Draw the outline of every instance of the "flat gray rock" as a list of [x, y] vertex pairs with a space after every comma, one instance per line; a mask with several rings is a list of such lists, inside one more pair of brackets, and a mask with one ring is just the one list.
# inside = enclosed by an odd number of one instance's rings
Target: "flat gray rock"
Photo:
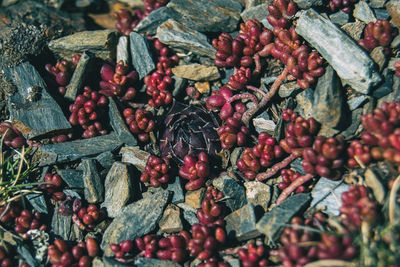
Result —
[[268, 6], [273, 1], [271, 0], [266, 1], [268, 2], [252, 7], [247, 8], [241, 13], [242, 21], [246, 21], [250, 19], [256, 19], [261, 22], [264, 26], [268, 28], [272, 27], [267, 20], [267, 16], [269, 15]]
[[353, 12], [353, 16], [359, 20], [360, 20], [368, 24], [370, 22], [376, 22], [376, 19], [374, 14], [372, 10], [369, 6], [367, 2], [363, 1], [359, 1], [359, 2], [355, 4], [355, 7]]
[[311, 9], [302, 13], [297, 23], [296, 32], [300, 35], [315, 48], [329, 63], [335, 70], [341, 79], [355, 90], [366, 95], [370, 92], [371, 88], [378, 84], [382, 80], [374, 63], [365, 51], [360, 47], [348, 36], [339, 29], [329, 20], [321, 16], [315, 10]]
[[343, 100], [341, 82], [335, 71], [329, 65], [325, 70], [323, 76], [319, 77], [316, 87], [314, 91], [314, 100], [312, 108], [312, 115], [316, 120], [322, 124], [327, 127], [333, 128], [337, 126], [341, 120], [343, 116]]
[[128, 202], [132, 197], [133, 191], [130, 174], [129, 167], [126, 163], [119, 162], [115, 162], [112, 166], [107, 175], [105, 179], [104, 188], [105, 186], [105, 197], [104, 201], [101, 205], [101, 207], [105, 207], [107, 211], [107, 215], [112, 218], [118, 216], [122, 209]]
[[144, 172], [148, 158], [151, 154], [141, 149], [138, 147], [129, 147], [127, 146], [122, 148], [120, 152], [122, 155], [122, 162], [126, 162], [131, 164], [137, 168], [140, 172]]
[[215, 57], [216, 50], [208, 41], [207, 37], [203, 34], [197, 31], [193, 30], [178, 22], [174, 20], [170, 19], [162, 24], [157, 28], [157, 33], [156, 37], [163, 43], [173, 48], [188, 51], [198, 55], [203, 56], [209, 57], [214, 59]]
[[173, 11], [169, 8], [164, 6], [155, 10], [142, 20], [139, 23], [134, 29], [134, 31], [141, 33], [143, 33], [149, 35], [155, 35], [156, 33], [157, 28], [166, 21], [172, 17]]
[[136, 261], [135, 259], [134, 265], [138, 267], [177, 267], [181, 266], [181, 265], [172, 261], [155, 259], [152, 258], [138, 257]]
[[61, 170], [63, 169], [58, 169], [57, 172], [68, 186], [71, 188], [84, 188], [83, 176], [83, 172], [80, 170], [73, 169], [69, 169]]
[[131, 32], [129, 37], [130, 45], [130, 49], [132, 64], [139, 75], [139, 79], [141, 79], [152, 71], [155, 67], [154, 60], [153, 62], [152, 56], [147, 39], [144, 35], [135, 32]]
[[223, 182], [222, 185], [222, 191], [225, 197], [229, 197], [226, 202], [227, 206], [232, 210], [230, 211], [234, 211], [241, 208], [242, 207], [247, 204], [246, 193], [246, 192], [245, 188], [238, 183], [232, 178], [228, 176], [224, 176]]
[[31, 138], [38, 137], [42, 135], [59, 131], [70, 129], [71, 126], [57, 103], [50, 95], [47, 91], [47, 86], [35, 68], [29, 62], [25, 62], [13, 67], [0, 66], [5, 78], [14, 87], [18, 90], [13, 95], [8, 98], [8, 105], [11, 119], [15, 119], [22, 123], [25, 127], [22, 131], [23, 135], [27, 138]]
[[398, 0], [391, 0], [387, 2], [386, 7], [386, 8], [390, 15], [392, 19], [392, 23], [396, 25], [398, 28], [400, 25], [400, 1]]
[[53, 215], [51, 223], [51, 230], [54, 234], [55, 235], [60, 237], [65, 240], [69, 240], [70, 234], [71, 234], [72, 224], [72, 216], [63, 216], [58, 213], [58, 204], [56, 204]]
[[137, 140], [133, 135], [126, 124], [122, 117], [117, 105], [116, 101], [111, 97], [109, 97], [109, 114], [110, 122], [111, 126], [117, 135], [119, 140], [123, 143], [129, 146], [136, 146], [137, 144]]
[[93, 54], [89, 52], [84, 52], [81, 56], [79, 61], [78, 64], [75, 69], [72, 77], [66, 91], [65, 96], [65, 97], [71, 101], [74, 101], [76, 97], [80, 91], [84, 86], [85, 82], [87, 82], [89, 72], [92, 64], [91, 64], [94, 60], [95, 58]]
[[235, 30], [240, 19], [240, 13], [243, 7], [239, 1], [229, 0], [173, 0], [168, 3], [167, 7], [173, 11], [172, 18], [190, 28], [202, 32], [231, 32]]
[[256, 237], [260, 235], [260, 234], [256, 228], [256, 218], [254, 209], [254, 205], [252, 203], [248, 203], [248, 204], [230, 214], [225, 217], [227, 237], [234, 240], [243, 241], [251, 239]]
[[120, 147], [122, 144], [118, 139], [114, 132], [107, 135], [95, 137], [88, 139], [74, 141], [40, 146], [34, 155], [37, 160], [38, 158], [39, 166], [43, 166], [50, 165], [57, 163], [69, 162], [77, 160], [84, 157], [96, 155], [106, 151], [113, 151]]
[[96, 161], [93, 159], [86, 159], [82, 161], [83, 174], [84, 190], [84, 195], [86, 200], [90, 203], [96, 203], [104, 201], [104, 185], [96, 166]]
[[166, 206], [171, 193], [167, 191], [163, 191], [151, 195], [127, 206], [123, 208], [120, 214], [111, 223], [104, 232], [101, 247], [104, 251], [106, 256], [110, 256], [113, 254], [108, 246], [112, 243], [117, 243], [124, 240], [132, 240], [147, 234], [155, 229], [163, 214], [164, 209]]
[[265, 213], [263, 217], [259, 220], [256, 226], [258, 231], [266, 235], [266, 243], [276, 240], [279, 236], [280, 230], [286, 226], [294, 216], [302, 210], [306, 208], [309, 203], [311, 199], [311, 195], [302, 193], [291, 196], [279, 205], [274, 207], [271, 211]]
[[325, 5], [323, 0], [294, 0], [294, 1], [300, 9], [307, 9], [312, 7], [314, 6], [316, 7]]
[[129, 40], [127, 36], [121, 36], [118, 41], [117, 49], [116, 60], [117, 63], [121, 61], [121, 60], [126, 64], [130, 63], [129, 62]]
[[341, 26], [349, 22], [350, 16], [349, 14], [342, 11], [337, 11], [339, 12], [334, 13], [329, 16], [331, 20], [333, 23], [338, 25]]

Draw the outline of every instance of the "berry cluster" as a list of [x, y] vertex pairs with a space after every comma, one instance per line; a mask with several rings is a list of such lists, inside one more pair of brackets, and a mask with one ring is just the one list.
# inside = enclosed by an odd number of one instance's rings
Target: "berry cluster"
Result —
[[171, 260], [179, 263], [183, 263], [187, 257], [187, 250], [186, 252], [187, 243], [186, 239], [183, 234], [174, 234], [176, 235], [171, 235], [165, 238], [155, 235], [147, 235], [142, 238], [136, 238], [135, 242], [138, 249], [144, 252], [144, 256], [147, 258], [157, 258], [163, 260]]
[[363, 39], [360, 39], [359, 42], [360, 46], [361, 46], [370, 53], [373, 49], [379, 46], [383, 46], [387, 55], [390, 51], [389, 47], [393, 39], [398, 33], [397, 29], [391, 26], [388, 20], [378, 19], [375, 23], [373, 22], [368, 23], [364, 30]]
[[11, 204], [0, 207], [0, 213], [1, 215], [0, 222], [4, 224], [14, 228], [14, 231], [21, 234], [25, 237], [28, 237], [24, 235], [27, 231], [36, 229], [45, 230], [47, 228], [45, 224], [41, 224], [40, 220], [42, 215], [38, 212], [33, 213], [26, 209], [22, 210], [19, 203], [13, 202], [9, 203]]
[[12, 255], [11, 255], [6, 247], [0, 246], [0, 266], [3, 267], [12, 267], [13, 265]]
[[193, 256], [202, 261], [207, 260], [214, 256], [218, 248], [224, 243], [226, 238], [226, 234], [224, 229], [220, 227], [211, 228], [204, 225], [198, 224], [194, 224], [191, 229], [192, 237], [188, 243], [188, 248], [191, 256]]
[[394, 63], [395, 71], [398, 77], [399, 76], [400, 78], [400, 61], [397, 61]]
[[172, 100], [172, 95], [169, 91], [173, 83], [172, 77], [172, 73], [171, 68], [177, 64], [180, 59], [158, 40], [156, 38], [153, 42], [153, 52], [157, 58], [156, 65], [157, 69], [151, 74], [145, 76], [144, 81], [146, 85], [146, 92], [151, 98], [148, 103], [153, 107], [157, 107], [170, 104]]
[[147, 16], [149, 14], [153, 11], [161, 7], [166, 5], [169, 1], [170, 0], [144, 0], [144, 7], [145, 9], [144, 16]]
[[100, 135], [104, 135], [109, 132], [104, 128], [104, 118], [106, 114], [106, 108], [108, 104], [108, 100], [105, 96], [101, 95], [96, 91], [94, 91], [89, 87], [85, 85], [83, 94], [77, 96], [74, 103], [69, 106], [69, 110], [71, 114], [69, 118], [69, 122], [74, 126], [80, 125], [84, 130], [82, 136], [84, 138], [89, 138], [94, 137]]
[[155, 156], [151, 155], [148, 159], [146, 164], [145, 171], [141, 174], [140, 181], [144, 183], [150, 183], [151, 186], [156, 188], [161, 186], [161, 184], [163, 184], [167, 183], [170, 177], [169, 173], [168, 173], [170, 165], [169, 160], [167, 157], [159, 158]]
[[62, 179], [60, 175], [56, 174], [47, 173], [44, 178], [45, 183], [47, 183], [41, 186], [42, 190], [46, 191], [46, 193], [50, 195], [52, 200], [58, 201], [63, 200], [65, 199], [65, 195], [63, 192], [64, 184]]
[[197, 216], [199, 223], [208, 227], [219, 226], [224, 227], [225, 208], [222, 203], [215, 202], [223, 198], [223, 193], [219, 191], [211, 186], [208, 185], [206, 195], [204, 199], [201, 204], [201, 209], [197, 210]]
[[123, 112], [123, 116], [125, 117], [125, 121], [129, 127], [130, 131], [135, 134], [140, 142], [148, 142], [149, 140], [149, 134], [155, 127], [155, 122], [151, 113], [150, 112], [143, 109], [136, 109], [135, 111], [131, 108], [126, 108]]
[[118, 9], [117, 11], [113, 13], [113, 17], [117, 20], [116, 27], [118, 31], [119, 32], [125, 36], [129, 36], [130, 32], [132, 32], [136, 26], [144, 17], [144, 16], [141, 10], [137, 9], [137, 11], [136, 9], [133, 16], [129, 10], [125, 9]]
[[26, 144], [26, 139], [23, 137], [21, 132], [17, 129], [9, 122], [2, 122], [0, 125], [0, 134], [3, 139], [3, 143], [8, 147], [17, 148], [19, 148]]
[[125, 261], [132, 255], [129, 255], [133, 252], [134, 248], [133, 242], [130, 240], [124, 240], [126, 241], [122, 241], [117, 244], [114, 243], [110, 245], [110, 249], [115, 253], [115, 258], [120, 261], [124, 262]]
[[[284, 190], [284, 189], [289, 187], [293, 182], [301, 177], [301, 174], [291, 169], [283, 169], [281, 172], [282, 180], [283, 181], [278, 184], [279, 189]], [[300, 185], [300, 186], [296, 188], [295, 193], [300, 193], [305, 192], [306, 188], [304, 185]]]
[[331, 11], [332, 12], [336, 12], [340, 10], [346, 13], [350, 13], [353, 10], [354, 6], [354, 4], [359, 0], [331, 0], [329, 3], [329, 7]]
[[283, 156], [284, 152], [282, 148], [277, 144], [275, 139], [265, 132], [261, 132], [258, 137], [258, 144], [251, 148], [246, 148], [240, 158], [237, 162], [237, 166], [239, 170], [243, 172], [246, 178], [251, 180], [255, 179], [257, 174], [261, 168], [269, 167], [275, 161]]
[[343, 139], [339, 137], [332, 137], [328, 138], [321, 136], [317, 136], [313, 144], [313, 148], [305, 148], [303, 151], [303, 161], [302, 165], [305, 172], [315, 175], [316, 174], [320, 175], [320, 176], [332, 179], [340, 179], [342, 171], [341, 169], [344, 164], [343, 153], [345, 149], [345, 143]]
[[369, 198], [367, 188], [363, 186], [357, 186], [351, 185], [348, 191], [343, 193], [341, 197], [342, 205], [340, 209], [342, 221], [349, 229], [356, 230], [361, 226], [361, 221], [367, 221], [371, 223], [375, 221], [377, 217], [377, 208], [376, 203]]
[[372, 161], [371, 150], [369, 146], [367, 145], [363, 145], [360, 140], [353, 140], [347, 149], [348, 158], [347, 165], [352, 168], [356, 168], [359, 167], [359, 162], [360, 162], [365, 165]]
[[61, 239], [56, 239], [53, 244], [48, 247], [47, 252], [49, 261], [52, 267], [72, 266], [87, 267], [91, 266], [91, 263], [94, 257], [98, 255], [100, 250], [96, 240], [92, 238], [87, 238], [86, 242], [80, 241], [77, 245], [73, 246], [69, 244], [65, 241]]
[[251, 242], [244, 248], [240, 248], [238, 252], [238, 256], [240, 260], [243, 267], [264, 267], [268, 266], [268, 262], [267, 258], [268, 258], [265, 247], [262, 245], [258, 245], [258, 246], [252, 242]]
[[287, 0], [274, 0], [268, 7], [269, 14], [267, 17], [268, 22], [275, 28], [280, 28], [285, 29], [290, 27], [292, 23], [291, 21], [292, 17], [296, 14], [297, 10], [297, 7], [295, 3]]
[[57, 83], [58, 89], [59, 94], [64, 95], [66, 91], [66, 88], [69, 83], [73, 73], [74, 68], [76, 67], [78, 63], [81, 56], [81, 54], [75, 54], [77, 55], [73, 56], [71, 62], [64, 60], [57, 62], [56, 65], [46, 64], [45, 67], [46, 71], [55, 77], [55, 82]]
[[318, 122], [314, 118], [310, 118], [306, 120], [293, 111], [289, 109], [283, 111], [282, 116], [283, 120], [290, 122], [285, 129], [285, 139], [280, 140], [280, 145], [287, 153], [292, 154], [298, 157], [302, 156], [304, 148], [313, 146], [312, 145], [315, 137], [319, 130], [319, 126]]
[[210, 173], [210, 168], [209, 164], [208, 155], [204, 152], [200, 152], [197, 159], [189, 154], [184, 157], [184, 165], [179, 168], [179, 176], [189, 181], [185, 186], [186, 190], [195, 190], [200, 188], [204, 184], [208, 177]]
[[101, 90], [98, 92], [106, 96], [116, 96], [121, 97], [121, 101], [129, 101], [133, 99], [136, 94], [136, 89], [133, 87], [138, 80], [138, 74], [135, 70], [128, 72], [128, 65], [121, 61], [114, 67], [108, 63], [104, 63], [100, 71], [101, 75], [102, 81], [100, 81], [100, 86]]

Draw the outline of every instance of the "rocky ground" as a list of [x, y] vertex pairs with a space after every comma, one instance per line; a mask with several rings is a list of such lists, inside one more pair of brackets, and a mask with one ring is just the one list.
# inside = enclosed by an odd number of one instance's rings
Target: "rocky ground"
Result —
[[400, 266], [399, 208], [400, 122], [400, 1], [289, 0], [124, 0], [116, 1], [76, 0], [2, 0], [0, 12], [0, 130], [2, 146], [0, 161], [0, 260], [1, 266], [275, 266]]

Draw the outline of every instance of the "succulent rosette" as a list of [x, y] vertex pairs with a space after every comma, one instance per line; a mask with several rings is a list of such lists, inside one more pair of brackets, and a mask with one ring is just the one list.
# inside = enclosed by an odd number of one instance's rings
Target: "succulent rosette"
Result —
[[219, 126], [219, 120], [214, 114], [205, 110], [200, 107], [192, 105], [188, 105], [178, 102], [174, 102], [164, 121], [165, 126], [160, 143], [160, 148], [162, 157], [171, 157], [178, 164], [183, 164], [183, 158], [187, 155], [197, 157], [200, 152], [205, 152], [212, 158], [216, 158], [216, 155], [221, 149], [219, 138], [216, 130]]

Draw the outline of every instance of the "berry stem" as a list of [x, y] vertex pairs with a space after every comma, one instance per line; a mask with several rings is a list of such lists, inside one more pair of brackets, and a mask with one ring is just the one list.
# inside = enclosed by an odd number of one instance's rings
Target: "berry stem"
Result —
[[250, 85], [247, 85], [246, 88], [250, 90], [254, 91], [262, 95], [262, 97], [265, 97], [266, 93], [260, 89]]
[[256, 177], [258, 181], [262, 181], [267, 179], [273, 176], [280, 170], [288, 166], [292, 161], [296, 159], [296, 157], [294, 154], [290, 154], [289, 156], [284, 159], [280, 162], [276, 164], [270, 168], [265, 172], [258, 174]]
[[250, 119], [261, 109], [265, 107], [266, 105], [272, 98], [276, 93], [282, 82], [286, 77], [288, 74], [288, 70], [286, 67], [283, 71], [277, 78], [269, 90], [262, 99], [260, 103], [252, 108], [247, 110], [243, 115], [242, 120], [246, 127], [250, 126], [249, 125]]
[[276, 205], [278, 205], [282, 203], [296, 188], [308, 181], [314, 177], [315, 176], [311, 174], [307, 174], [298, 178], [294, 181], [286, 188], [285, 188], [279, 196], [276, 202]]
[[244, 99], [250, 99], [256, 106], [258, 105], [258, 101], [256, 97], [255, 96], [251, 94], [246, 93], [244, 94], [238, 94], [234, 95], [228, 99], [227, 103], [232, 103], [234, 101]]

